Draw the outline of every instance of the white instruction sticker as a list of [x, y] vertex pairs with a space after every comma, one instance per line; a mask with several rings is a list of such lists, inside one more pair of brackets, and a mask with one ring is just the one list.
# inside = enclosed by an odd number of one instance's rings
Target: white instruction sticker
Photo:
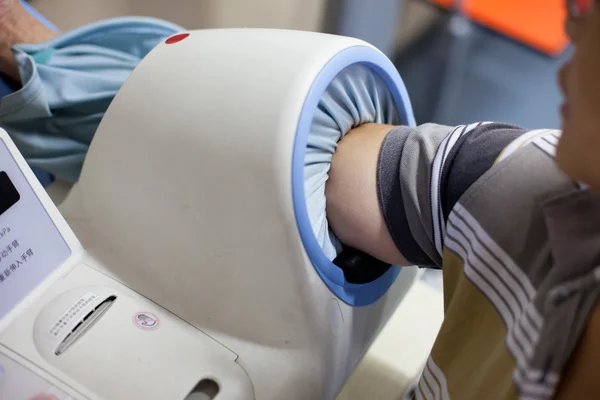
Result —
[[80, 320], [85, 314], [83, 313], [89, 311], [94, 300], [98, 298], [97, 294], [90, 292], [83, 296], [66, 311], [61, 316], [49, 330], [50, 335], [53, 337], [59, 337], [64, 328], [68, 327], [75, 320]]

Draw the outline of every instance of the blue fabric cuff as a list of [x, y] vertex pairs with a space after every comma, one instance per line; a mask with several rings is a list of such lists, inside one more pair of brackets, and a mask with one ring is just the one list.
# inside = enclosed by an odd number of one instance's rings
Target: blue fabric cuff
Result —
[[353, 128], [368, 123], [399, 124], [398, 113], [392, 96], [383, 79], [366, 65], [354, 64], [341, 71], [328, 86], [320, 101], [311, 125], [305, 157], [304, 178], [304, 186], [307, 210], [313, 230], [319, 244], [328, 258], [332, 260], [342, 251], [341, 244], [329, 227], [326, 215], [326, 201], [325, 188], [333, 154], [337, 148], [338, 141]]

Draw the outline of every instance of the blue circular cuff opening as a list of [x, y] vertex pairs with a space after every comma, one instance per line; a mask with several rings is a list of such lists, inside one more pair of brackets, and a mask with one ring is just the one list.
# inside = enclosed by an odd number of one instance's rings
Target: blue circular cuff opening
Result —
[[351, 65], [360, 64], [367, 66], [384, 81], [393, 98], [400, 125], [416, 126], [411, 103], [404, 84], [396, 68], [384, 54], [375, 49], [365, 46], [354, 46], [346, 49], [335, 55], [323, 68], [317, 76], [308, 93], [302, 108], [297, 128], [292, 157], [292, 193], [295, 216], [302, 242], [316, 271], [326, 285], [339, 299], [352, 306], [364, 306], [374, 303], [385, 294], [400, 273], [401, 267], [393, 266], [384, 274], [373, 282], [362, 284], [352, 284], [346, 281], [343, 271], [338, 267], [325, 255], [314, 234], [308, 214], [304, 188], [304, 174], [305, 156], [309, 132], [315, 112], [323, 95], [334, 78], [343, 70]]

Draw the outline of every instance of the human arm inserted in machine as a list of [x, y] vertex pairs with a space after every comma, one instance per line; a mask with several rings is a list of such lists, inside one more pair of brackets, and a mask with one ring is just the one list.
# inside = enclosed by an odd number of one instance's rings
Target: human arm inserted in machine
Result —
[[414, 128], [375, 124], [367, 124], [353, 130], [342, 139], [333, 157], [326, 189], [328, 219], [332, 229], [344, 244], [357, 249], [388, 263], [399, 265], [415, 265], [442, 268], [442, 246], [444, 225], [451, 209], [472, 183], [489, 170], [506, 147], [515, 139], [525, 134], [525, 130], [510, 125], [481, 123], [467, 126], [451, 127], [428, 124]]
[[408, 263], [396, 247], [385, 223], [379, 204], [377, 193], [377, 163], [379, 151], [382, 143], [386, 136], [393, 126], [381, 124], [367, 124], [353, 130], [344, 137], [333, 156], [326, 189], [327, 209], [328, 219], [333, 230], [337, 235], [341, 242], [351, 247], [364, 252], [378, 259], [391, 264], [404, 265]]

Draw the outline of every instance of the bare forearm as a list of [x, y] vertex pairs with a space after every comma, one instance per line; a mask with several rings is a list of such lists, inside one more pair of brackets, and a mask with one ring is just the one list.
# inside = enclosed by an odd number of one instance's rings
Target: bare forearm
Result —
[[13, 45], [20, 43], [39, 43], [50, 39], [57, 35], [57, 33], [47, 28], [34, 17], [25, 10], [21, 4], [12, 1], [0, 0], [0, 72], [8, 76], [17, 82], [20, 82], [19, 74], [17, 68], [11, 49]]
[[332, 160], [329, 179], [326, 186], [327, 212], [329, 222], [333, 231], [344, 244], [364, 252], [382, 261], [397, 265], [406, 265], [407, 261], [400, 253], [394, 243], [385, 222], [379, 205], [377, 187], [377, 167], [379, 152], [384, 139], [387, 134], [393, 127], [389, 125], [373, 124], [366, 124], [351, 131], [341, 140]]

